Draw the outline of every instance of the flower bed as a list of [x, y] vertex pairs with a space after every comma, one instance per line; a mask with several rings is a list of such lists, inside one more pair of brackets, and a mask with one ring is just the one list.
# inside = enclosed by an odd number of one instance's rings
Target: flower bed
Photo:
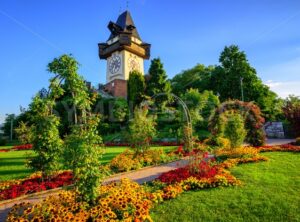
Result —
[[[115, 147], [113, 146], [120, 147], [130, 147], [131, 145], [130, 143], [122, 142], [104, 142], [105, 146], [110, 147]], [[184, 145], [182, 143], [174, 142], [152, 142], [149, 144], [153, 145], [164, 146], [180, 146]]]
[[190, 151], [185, 151], [182, 145], [178, 146], [178, 147], [176, 151], [173, 151], [174, 154], [179, 155], [184, 157], [189, 156], [191, 156], [195, 154], [202, 153], [204, 152], [204, 150], [196, 148], [195, 148]]
[[6, 149], [0, 149], [0, 152], [5, 152], [14, 151], [27, 150], [31, 150], [32, 148], [32, 144], [22, 144], [24, 145], [19, 145], [13, 146], [13, 147], [9, 149], [10, 148]]
[[180, 183], [170, 184], [154, 182], [154, 187], [140, 185], [127, 179], [123, 179], [119, 182], [115, 182], [99, 187], [100, 194], [94, 206], [89, 207], [87, 203], [81, 202], [76, 202], [76, 195], [74, 191], [62, 191], [57, 195], [46, 198], [42, 204], [37, 204], [23, 203], [14, 206], [9, 213], [7, 218], [7, 222], [20, 221], [99, 221], [120, 221], [151, 222], [150, 211], [153, 206], [166, 200], [173, 199], [185, 191], [196, 189], [200, 189], [212, 187], [236, 185], [240, 184], [233, 176], [224, 173], [208, 179], [198, 179], [190, 177]]
[[9, 152], [11, 150], [9, 149], [0, 149], [0, 152]]
[[33, 204], [27, 204], [15, 205], [10, 212], [7, 219], [8, 222], [26, 220], [37, 221], [125, 221], [129, 222], [134, 221], [152, 221], [149, 213], [150, 209], [153, 205], [150, 199], [151, 195], [141, 186], [134, 182], [127, 180], [129, 179], [124, 179], [119, 182], [114, 182], [100, 187], [100, 192], [101, 194], [97, 200], [95, 206], [89, 208], [87, 204], [82, 202], [76, 202], [76, 196], [74, 191], [64, 191], [57, 195], [48, 197], [42, 204], [31, 205]]
[[13, 147], [12, 150], [18, 151], [19, 150], [31, 150], [32, 148], [32, 144], [24, 144], [22, 145], [18, 145]]
[[268, 158], [263, 156], [257, 156], [253, 157], [243, 158], [238, 158], [228, 159], [221, 163], [220, 166], [223, 168], [228, 169], [233, 167], [239, 164], [250, 163], [252, 163], [264, 161], [268, 161]]
[[41, 181], [41, 176], [37, 176], [33, 178], [25, 179], [21, 181], [11, 184], [3, 185], [2, 184], [2, 189], [0, 192], [0, 201], [4, 200], [11, 199], [24, 195], [33, 193], [46, 190], [52, 189], [64, 186], [69, 185], [73, 183], [73, 179], [72, 174], [69, 170], [54, 176], [49, 180], [47, 180]]
[[276, 151], [287, 152], [300, 152], [300, 146], [298, 146], [291, 144], [282, 144], [284, 145], [267, 146], [263, 146], [256, 148], [261, 152], [272, 152]]
[[132, 151], [128, 149], [122, 153], [113, 158], [109, 164], [107, 165], [108, 169], [109, 170], [113, 172], [111, 173], [127, 172], [127, 171], [139, 169], [146, 166], [156, 165], [172, 161], [178, 159], [178, 155], [173, 154], [175, 153], [170, 153], [166, 154], [163, 150], [148, 150], [143, 154], [141, 154], [135, 155], [133, 151]]
[[208, 153], [203, 153], [205, 154], [195, 154], [192, 156], [188, 165], [184, 167], [175, 169], [165, 173], [161, 174], [158, 178], [160, 181], [168, 184], [173, 183], [180, 182], [189, 178], [189, 177], [193, 177], [197, 179], [207, 178], [211, 178], [215, 176], [218, 172], [219, 169], [214, 158], [210, 159], [208, 157]]

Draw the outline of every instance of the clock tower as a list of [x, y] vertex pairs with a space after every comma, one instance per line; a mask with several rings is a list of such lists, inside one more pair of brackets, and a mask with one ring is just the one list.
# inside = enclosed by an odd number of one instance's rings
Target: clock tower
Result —
[[150, 44], [143, 42], [139, 35], [129, 11], [125, 11], [120, 15], [115, 23], [111, 21], [109, 22], [108, 27], [111, 33], [108, 39], [105, 43], [98, 43], [99, 51], [99, 55], [100, 59], [107, 59], [106, 80], [106, 84], [104, 88], [105, 90], [114, 96], [127, 98], [127, 81], [129, 77], [130, 72], [134, 70], [138, 71], [144, 74], [144, 59], [149, 59], [150, 55]]

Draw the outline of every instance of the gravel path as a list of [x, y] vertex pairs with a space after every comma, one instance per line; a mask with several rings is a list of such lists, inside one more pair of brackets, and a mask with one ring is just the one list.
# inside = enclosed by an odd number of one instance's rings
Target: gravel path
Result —
[[[104, 180], [103, 184], [113, 181], [117, 181], [123, 178], [128, 178], [140, 184], [156, 179], [161, 174], [169, 171], [186, 165], [188, 161], [187, 159], [183, 159], [177, 161], [162, 165], [150, 167], [132, 172], [125, 173], [110, 177]], [[61, 189], [57, 189], [52, 191], [41, 194], [35, 194], [25, 198], [12, 201], [8, 203], [2, 204], [0, 202], [0, 222], [4, 222], [7, 215], [13, 205], [18, 203], [25, 202], [35, 203], [40, 201], [50, 195], [57, 194]], [[295, 141], [288, 139], [269, 139], [267, 142], [268, 145], [276, 145], [289, 143]]]

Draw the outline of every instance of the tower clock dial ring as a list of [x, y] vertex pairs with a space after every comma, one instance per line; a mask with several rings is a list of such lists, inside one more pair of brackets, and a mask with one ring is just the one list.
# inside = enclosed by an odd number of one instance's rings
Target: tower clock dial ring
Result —
[[121, 64], [121, 57], [118, 55], [113, 55], [109, 61], [108, 67], [111, 74], [115, 74], [116, 73], [120, 70]]
[[135, 71], [133, 70], [140, 71], [140, 67], [139, 63], [134, 57], [130, 57], [128, 60], [128, 66], [130, 71]]

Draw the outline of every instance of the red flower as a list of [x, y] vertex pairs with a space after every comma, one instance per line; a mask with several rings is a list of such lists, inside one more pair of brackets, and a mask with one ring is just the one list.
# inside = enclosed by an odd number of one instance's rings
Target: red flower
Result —
[[13, 185], [8, 188], [4, 190], [0, 191], [0, 201], [15, 198], [24, 195], [41, 191], [55, 188], [60, 187], [65, 185], [69, 185], [73, 183], [73, 177], [71, 172], [67, 171], [62, 173], [61, 173], [53, 177], [49, 180], [41, 181], [41, 176], [29, 179], [27, 179], [23, 181], [19, 184]]
[[13, 147], [12, 150], [28, 150], [32, 149], [32, 144], [26, 144], [24, 145], [18, 145]]

